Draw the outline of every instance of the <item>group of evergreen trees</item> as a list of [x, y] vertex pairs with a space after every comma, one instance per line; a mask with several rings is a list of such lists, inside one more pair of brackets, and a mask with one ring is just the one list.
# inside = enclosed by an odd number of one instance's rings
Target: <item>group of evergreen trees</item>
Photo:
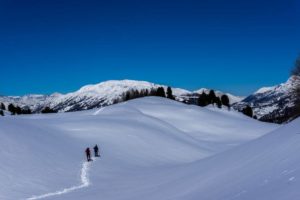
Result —
[[216, 104], [219, 109], [220, 107], [221, 109], [222, 105], [229, 107], [227, 108], [230, 109], [230, 105], [229, 98], [226, 94], [222, 95], [221, 98], [216, 96], [214, 90], [210, 90], [209, 94], [207, 94], [203, 91], [200, 95], [198, 99], [198, 105], [202, 107], [212, 104], [212, 105]]
[[[129, 90], [122, 95], [122, 101], [126, 101], [137, 98], [149, 96], [156, 96], [169, 98], [174, 100], [175, 98], [172, 93], [172, 91], [171, 87], [168, 87], [167, 90], [167, 94], [162, 86], [157, 88], [153, 88], [150, 90], [146, 89], [140, 90], [142, 91], [136, 90]], [[116, 101], [116, 103], [119, 102], [121, 101]]]
[[40, 112], [44, 114], [47, 113], [56, 113], [56, 111], [47, 106], [47, 107], [44, 108], [44, 109]]
[[[22, 108], [18, 106], [13, 105], [15, 104], [10, 103], [7, 107], [7, 110], [13, 115], [30, 114], [32, 114], [32, 110], [31, 112], [30, 108], [25, 108], [27, 107]], [[49, 107], [45, 107], [41, 112], [42, 113], [55, 113], [57, 112]], [[6, 108], [4, 104], [2, 103], [0, 103], [0, 116], [4, 116], [4, 110], [6, 110]]]
[[[166, 93], [163, 87], [159, 87], [157, 88], [152, 88], [150, 91], [146, 89], [141, 91], [135, 90], [129, 90], [125, 93], [123, 95], [122, 99], [123, 101], [127, 101], [133, 99], [148, 96], [156, 96], [168, 98], [174, 100], [175, 100], [175, 97], [173, 96], [171, 87], [168, 87]], [[217, 105], [218, 109], [222, 107], [222, 105], [228, 107], [229, 110], [230, 108], [230, 102], [229, 97], [225, 94], [222, 95], [221, 98], [216, 96], [214, 90], [210, 90], [209, 95], [204, 92], [201, 92], [203, 93], [199, 95], [198, 101], [198, 105], [202, 107], [212, 104]], [[250, 106], [246, 106], [241, 112], [246, 115], [250, 117], [253, 117], [253, 112], [251, 107]], [[119, 100], [115, 103], [120, 102]]]
[[11, 103], [8, 105], [8, 111], [10, 111], [12, 115], [16, 115], [17, 113], [17, 115], [24, 114], [30, 114], [33, 112], [29, 109], [31, 108], [22, 108], [18, 106], [16, 106]]
[[[9, 104], [7, 108], [7, 110], [11, 112], [12, 115], [19, 114], [31, 114], [31, 113], [30, 109], [22, 109], [18, 106], [14, 106], [13, 104]], [[0, 103], [0, 115], [3, 116], [4, 116], [4, 110], [6, 110], [6, 105], [5, 107], [4, 103]]]
[[[208, 94], [207, 94], [203, 91], [200, 95], [198, 99], [198, 105], [202, 107], [212, 104], [213, 105], [217, 105], [218, 108], [220, 108], [223, 106], [221, 105], [226, 106], [230, 111], [230, 101], [228, 95], [224, 94], [220, 97], [217, 97], [214, 91], [215, 90], [210, 90]], [[253, 112], [252, 108], [248, 105], [242, 109], [241, 112], [246, 115], [252, 118], [256, 118], [256, 116], [253, 116]]]

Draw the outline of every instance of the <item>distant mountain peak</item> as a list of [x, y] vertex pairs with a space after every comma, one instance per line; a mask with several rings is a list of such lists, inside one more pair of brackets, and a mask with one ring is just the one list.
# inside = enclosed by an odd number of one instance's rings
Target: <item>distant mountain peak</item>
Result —
[[263, 87], [257, 90], [255, 93], [256, 94], [264, 93], [270, 91], [274, 90], [275, 86], [270, 86], [272, 87]]
[[110, 80], [98, 83], [99, 84], [92, 84], [81, 87], [77, 92], [94, 92], [98, 93], [105, 92], [107, 88], [116, 89], [122, 89], [126, 88], [137, 89], [148, 88], [155, 87], [156, 85], [156, 84], [145, 81], [130, 80], [126, 79], [124, 80]]

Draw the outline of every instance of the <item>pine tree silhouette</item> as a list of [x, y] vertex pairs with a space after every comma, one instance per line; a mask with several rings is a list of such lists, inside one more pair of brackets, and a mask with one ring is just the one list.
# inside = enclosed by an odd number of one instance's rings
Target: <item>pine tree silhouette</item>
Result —
[[16, 113], [16, 108], [12, 103], [8, 105], [8, 111], [10, 111], [12, 115], [15, 115]]
[[229, 97], [225, 94], [221, 96], [221, 101], [223, 105], [228, 107], [229, 110], [230, 108], [230, 104]]
[[6, 110], [6, 108], [3, 102], [2, 104], [1, 102], [0, 109], [5, 110]]
[[252, 118], [253, 116], [253, 112], [252, 108], [248, 105], [242, 110], [242, 113]]
[[215, 103], [216, 103], [218, 108], [221, 108], [222, 107], [222, 103], [219, 97], [216, 97], [215, 99]]
[[209, 95], [208, 93], [208, 98], [209, 104], [213, 104], [217, 102], [214, 101], [216, 100], [216, 96], [214, 90], [210, 90]]
[[157, 92], [156, 96], [162, 97], [166, 97], [166, 95], [163, 87], [159, 87], [157, 90]]
[[168, 87], [167, 90], [167, 98], [174, 100], [175, 100], [174, 96], [173, 96], [171, 87]]
[[198, 105], [202, 107], [207, 106], [209, 101], [208, 99], [208, 95], [204, 92], [201, 92], [203, 93], [199, 95], [198, 101]]

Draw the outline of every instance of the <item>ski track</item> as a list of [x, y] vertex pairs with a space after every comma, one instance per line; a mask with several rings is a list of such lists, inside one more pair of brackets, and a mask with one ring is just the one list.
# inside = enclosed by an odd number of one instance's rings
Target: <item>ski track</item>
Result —
[[[81, 184], [76, 186], [68, 187], [70, 188], [65, 188], [61, 190], [53, 192], [31, 197], [26, 199], [27, 200], [34, 200], [43, 199], [49, 197], [66, 194], [67, 193], [87, 187], [90, 185], [90, 181], [88, 176], [88, 172], [90, 167], [90, 162], [83, 162], [81, 170]], [[95, 158], [94, 161], [96, 160]]]

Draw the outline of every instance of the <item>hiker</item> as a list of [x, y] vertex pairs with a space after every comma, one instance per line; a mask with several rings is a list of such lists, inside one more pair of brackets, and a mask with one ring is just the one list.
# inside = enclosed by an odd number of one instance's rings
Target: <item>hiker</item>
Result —
[[91, 153], [89, 148], [86, 148], [85, 153], [86, 153], [87, 161], [91, 161]]
[[95, 158], [96, 157], [100, 157], [99, 153], [99, 149], [97, 145], [98, 144], [96, 144], [93, 149], [94, 149]]

